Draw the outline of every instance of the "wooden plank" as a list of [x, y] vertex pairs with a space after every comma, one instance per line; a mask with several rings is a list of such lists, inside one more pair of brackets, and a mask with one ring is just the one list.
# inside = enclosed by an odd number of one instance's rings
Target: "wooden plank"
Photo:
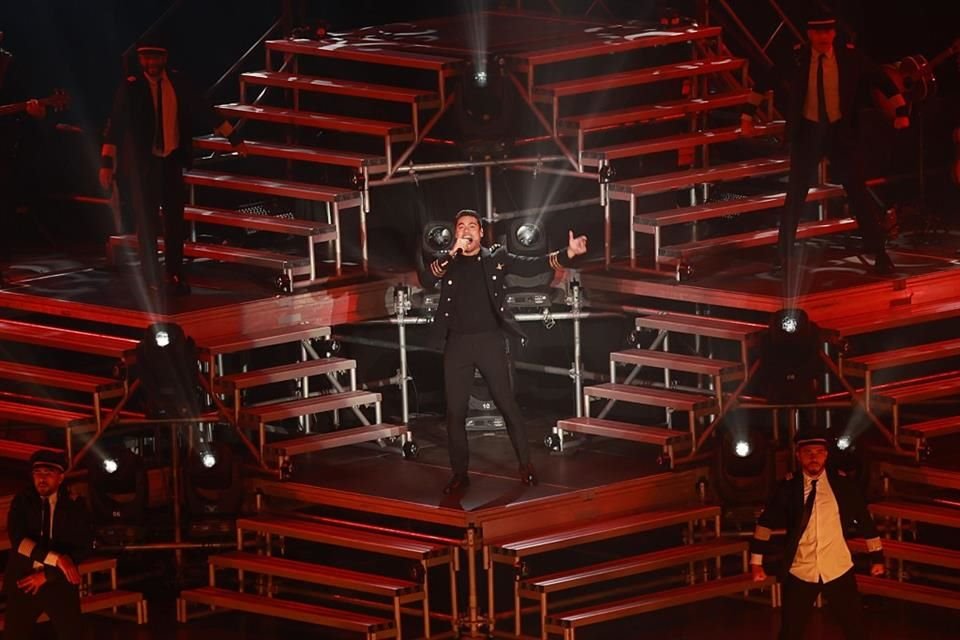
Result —
[[917, 423], [907, 424], [899, 424], [899, 430], [901, 435], [907, 435], [927, 439], [960, 433], [960, 416], [949, 416]]
[[119, 360], [123, 359], [136, 349], [139, 341], [104, 334], [46, 326], [39, 324], [3, 319], [0, 322], [0, 340], [22, 343], [113, 358]]
[[534, 87], [534, 98], [539, 101], [550, 101], [557, 98], [635, 86], [670, 80], [697, 77], [717, 73], [737, 71], [747, 63], [744, 59], [736, 58], [718, 59], [694, 61], [603, 75], [563, 81], [541, 85]]
[[194, 169], [184, 173], [184, 180], [188, 185], [232, 190], [322, 202], [340, 203], [344, 206], [360, 206], [360, 192], [354, 190], [322, 185], [242, 175], [234, 175]]
[[960, 339], [951, 339], [942, 341], [922, 344], [847, 358], [843, 361], [843, 374], [848, 375], [855, 375], [862, 376], [868, 371], [874, 371], [886, 368], [909, 365], [934, 360], [960, 356]]
[[242, 228], [252, 230], [286, 234], [305, 237], [314, 237], [316, 242], [330, 241], [336, 239], [337, 233], [334, 225], [320, 222], [271, 216], [246, 214], [236, 211], [207, 207], [186, 206], [184, 211], [185, 219], [193, 222]]
[[619, 363], [670, 369], [700, 374], [710, 376], [719, 376], [724, 379], [743, 378], [744, 368], [742, 363], [693, 355], [674, 353], [649, 349], [629, 349], [610, 353], [610, 360]]
[[358, 47], [341, 40], [284, 39], [265, 41], [268, 51], [357, 61], [366, 63], [442, 72], [451, 74], [464, 64], [460, 59], [406, 51], [388, 50], [369, 45], [369, 43], [358, 43]]
[[290, 326], [273, 328], [260, 331], [245, 333], [232, 333], [220, 336], [211, 336], [199, 341], [198, 346], [202, 353], [208, 356], [241, 352], [253, 349], [310, 340], [327, 338], [330, 334], [330, 328], [326, 326], [309, 324], [297, 324]]
[[702, 412], [716, 411], [716, 397], [708, 395], [692, 393], [654, 387], [645, 387], [620, 384], [604, 383], [599, 385], [594, 385], [584, 388], [584, 393], [591, 398], [600, 398], [670, 408], [683, 411]]
[[326, 627], [367, 634], [369, 638], [387, 638], [396, 636], [393, 621], [377, 617], [288, 600], [260, 596], [212, 587], [203, 587], [180, 592], [180, 597], [182, 601], [288, 619]]
[[960, 371], [952, 371], [942, 376], [938, 376], [933, 380], [917, 382], [907, 381], [903, 384], [895, 387], [891, 386], [879, 386], [874, 389], [877, 396], [877, 402], [887, 404], [904, 404], [920, 402], [927, 400], [948, 396], [960, 393]]
[[64, 453], [62, 449], [47, 447], [6, 439], [0, 439], [0, 458], [16, 460], [23, 462], [29, 461], [33, 454], [41, 450], [53, 451], [59, 453]]
[[932, 605], [955, 609], [960, 609], [960, 594], [956, 591], [932, 586], [906, 582], [885, 578], [862, 575], [856, 575], [859, 592], [866, 594], [883, 596], [928, 605]]
[[256, 71], [241, 74], [240, 79], [242, 83], [253, 85], [305, 91], [411, 104], [416, 104], [425, 108], [439, 104], [439, 95], [433, 91], [334, 78], [327, 78], [269, 71]]
[[[310, 275], [309, 258], [262, 250], [224, 245], [219, 245], [191, 242], [185, 242], [183, 248], [184, 255], [191, 258], [211, 260], [228, 263], [239, 264], [282, 272], [289, 272], [295, 276]], [[126, 235], [124, 236], [111, 236], [109, 240], [111, 250], [115, 251], [119, 246], [133, 251], [140, 245], [136, 235]], [[163, 238], [157, 240], [158, 248], [162, 253], [166, 245]]]
[[[889, 539], [882, 539], [884, 557], [953, 569], [960, 569], [960, 551], [946, 548]], [[848, 546], [853, 553], [868, 553], [867, 543], [863, 538], [847, 539]]]
[[267, 445], [266, 449], [275, 455], [287, 457], [379, 440], [380, 439], [398, 437], [407, 432], [407, 427], [402, 425], [382, 424], [372, 424], [343, 429], [325, 433], [307, 435], [302, 437], [272, 442]]
[[87, 427], [95, 430], [94, 416], [86, 414], [47, 407], [23, 404], [6, 401], [0, 401], [0, 419], [19, 422], [25, 424], [32, 424], [64, 429], [75, 429], [79, 427]]
[[578, 417], [558, 420], [557, 427], [563, 430], [588, 435], [593, 435], [664, 446], [676, 443], [689, 442], [690, 436], [689, 432], [622, 422], [589, 417]]
[[[365, 168], [372, 174], [383, 173], [387, 170], [386, 157], [323, 148], [248, 140], [244, 142], [247, 155], [301, 161], [319, 164], [327, 164], [351, 167], [359, 170]], [[226, 138], [211, 135], [195, 137], [193, 141], [195, 147], [200, 149], [228, 153], [236, 151]]]
[[403, 136], [412, 137], [413, 126], [402, 123], [358, 118], [331, 114], [303, 111], [281, 107], [275, 107], [234, 103], [228, 103], [216, 106], [217, 111], [225, 118], [238, 118], [342, 132], [384, 137], [390, 136], [399, 141]]
[[929, 523], [943, 526], [960, 528], [960, 509], [956, 509], [917, 503], [890, 500], [871, 503], [868, 508], [875, 517], [884, 517]]
[[331, 357], [304, 361], [221, 376], [217, 381], [218, 388], [222, 391], [228, 393], [238, 390], [275, 383], [355, 369], [357, 365], [356, 360], [336, 357]]
[[94, 394], [122, 390], [123, 384], [120, 380], [57, 369], [53, 369], [4, 360], [0, 360], [0, 378], [19, 382]]
[[960, 316], [960, 299], [952, 298], [948, 300], [941, 300], [917, 304], [904, 304], [891, 306], [882, 313], [871, 312], [826, 320], [822, 325], [838, 332], [842, 336], [861, 335], [881, 331], [950, 319]]
[[692, 148], [730, 142], [747, 138], [780, 135], [784, 130], [784, 123], [778, 122], [765, 125], [757, 125], [751, 135], [747, 136], [742, 133], [739, 126], [692, 132], [687, 132], [670, 136], [631, 141], [584, 150], [580, 156], [585, 160], [590, 160], [589, 166], [596, 166], [601, 162], [609, 162], [620, 159]]
[[766, 325], [706, 316], [669, 312], [664, 312], [653, 315], [640, 316], [635, 320], [636, 328], [641, 329], [651, 329], [752, 343], [756, 341], [767, 329]]
[[244, 407], [241, 411], [240, 418], [242, 422], [253, 423], [268, 423], [280, 420], [376, 403], [380, 401], [381, 394], [367, 391], [347, 391], [329, 395], [305, 398], [250, 407]]
[[643, 177], [609, 183], [611, 197], [623, 200], [631, 197], [653, 195], [686, 188], [705, 183], [714, 183], [787, 173], [789, 169], [789, 158], [770, 157], [737, 162], [705, 168], [697, 168], [676, 172]]

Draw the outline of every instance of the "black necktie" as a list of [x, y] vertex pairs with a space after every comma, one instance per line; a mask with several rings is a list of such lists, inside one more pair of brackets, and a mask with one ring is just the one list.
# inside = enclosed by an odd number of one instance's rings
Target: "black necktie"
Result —
[[49, 498], [43, 496], [42, 501], [42, 506], [41, 513], [42, 511], [41, 526], [41, 540], [45, 542], [49, 541], [50, 535], [51, 509]]
[[155, 129], [154, 148], [158, 153], [162, 154], [164, 149], [164, 132], [163, 103], [163, 92], [162, 77], [157, 82], [156, 90], [157, 94], [156, 101], [156, 120]]
[[811, 480], [811, 489], [804, 504], [804, 508], [802, 518], [800, 530], [801, 534], [804, 532], [811, 518], [816, 498], [817, 489], [816, 489], [818, 480]]
[[817, 91], [818, 121], [821, 123], [828, 123], [829, 121], [826, 104], [823, 62], [824, 64], [825, 54], [820, 54], [818, 59], [817, 80]]

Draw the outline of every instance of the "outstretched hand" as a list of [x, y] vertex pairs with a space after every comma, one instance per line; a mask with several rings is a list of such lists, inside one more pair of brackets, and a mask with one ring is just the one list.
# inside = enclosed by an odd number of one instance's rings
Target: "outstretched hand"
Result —
[[567, 256], [571, 259], [577, 256], [585, 254], [587, 251], [587, 235], [574, 236], [573, 230], [568, 230], [569, 234], [567, 252]]

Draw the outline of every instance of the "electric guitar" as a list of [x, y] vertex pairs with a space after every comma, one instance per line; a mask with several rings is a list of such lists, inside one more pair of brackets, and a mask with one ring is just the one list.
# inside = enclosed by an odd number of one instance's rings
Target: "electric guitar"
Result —
[[[56, 89], [50, 96], [36, 100], [41, 104], [56, 111], [62, 110], [68, 106], [71, 99], [68, 93], [61, 89]], [[29, 101], [25, 101], [6, 105], [0, 105], [0, 117], [17, 114], [26, 110]]]
[[[893, 64], [882, 65], [882, 69], [895, 84], [907, 103], [908, 107], [918, 104], [937, 93], [937, 81], [934, 72], [935, 68], [954, 55], [960, 55], [960, 39], [953, 42], [950, 46], [929, 61], [922, 55], [909, 56]], [[879, 91], [874, 90], [873, 94], [874, 100], [879, 109], [892, 121], [895, 117], [896, 108], [890, 104], [890, 100]]]

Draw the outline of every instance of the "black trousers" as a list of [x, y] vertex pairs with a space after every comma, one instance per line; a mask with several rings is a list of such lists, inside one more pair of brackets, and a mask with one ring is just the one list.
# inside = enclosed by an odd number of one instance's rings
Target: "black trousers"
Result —
[[867, 192], [863, 160], [856, 137], [856, 131], [846, 123], [820, 124], [802, 118], [791, 135], [790, 159], [791, 163], [786, 200], [781, 215], [778, 240], [779, 258], [785, 262], [792, 259], [798, 224], [805, 207], [807, 194], [811, 184], [815, 182], [819, 161], [826, 156], [830, 160], [831, 178], [839, 181], [845, 189], [850, 210], [856, 218], [864, 243], [864, 251], [875, 253], [883, 252], [885, 235], [880, 224], [880, 208]]
[[[164, 158], [152, 156], [142, 162], [140, 175], [131, 176], [128, 189], [128, 201], [137, 232], [142, 271], [147, 285], [160, 285], [160, 265], [157, 253], [157, 238], [162, 234], [164, 238], [165, 271], [167, 278], [183, 277], [183, 247], [185, 236], [184, 209], [185, 205], [185, 187], [183, 176], [184, 163], [178, 150]], [[160, 207], [163, 211], [161, 225]]]
[[5, 640], [30, 640], [33, 636], [34, 628], [38, 617], [43, 613], [47, 614], [59, 640], [70, 640], [83, 637], [82, 622], [79, 593], [78, 588], [63, 580], [48, 581], [34, 596], [24, 593], [14, 586], [7, 589], [8, 597], [5, 618], [5, 628], [3, 636]]
[[826, 583], [812, 583], [801, 580], [789, 573], [782, 583], [782, 619], [779, 640], [801, 640], [817, 597], [821, 593], [825, 596], [832, 612], [836, 617], [847, 640], [865, 640], [868, 636], [866, 629], [861, 597], [857, 588], [854, 570], [852, 569], [836, 579]]
[[511, 442], [521, 466], [529, 463], [530, 456], [525, 423], [510, 386], [505, 335], [500, 331], [475, 334], [450, 334], [447, 339], [443, 360], [444, 364], [444, 379], [447, 407], [448, 450], [452, 469], [456, 473], [465, 473], [469, 465], [469, 454], [465, 421], [467, 414], [470, 390], [473, 382], [474, 368], [478, 369], [486, 382], [492, 398], [504, 418]]

